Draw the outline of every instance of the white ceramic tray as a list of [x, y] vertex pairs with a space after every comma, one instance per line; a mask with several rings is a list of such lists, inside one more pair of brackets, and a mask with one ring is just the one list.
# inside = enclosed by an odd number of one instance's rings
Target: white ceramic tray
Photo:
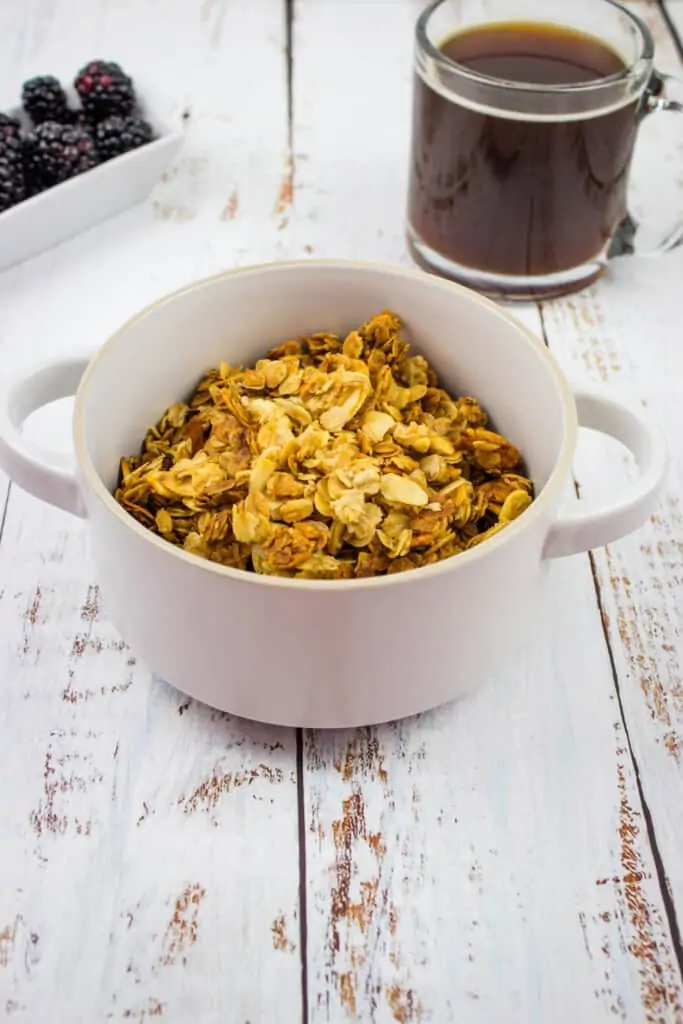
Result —
[[[184, 142], [182, 133], [169, 127], [156, 113], [160, 108], [147, 91], [137, 90], [139, 106], [143, 116], [152, 124], [155, 134], [154, 141], [98, 166], [27, 200], [0, 214], [0, 270], [6, 269], [58, 244], [146, 199], [163, 172]], [[24, 114], [16, 109], [2, 107], [9, 113], [25, 121]]]

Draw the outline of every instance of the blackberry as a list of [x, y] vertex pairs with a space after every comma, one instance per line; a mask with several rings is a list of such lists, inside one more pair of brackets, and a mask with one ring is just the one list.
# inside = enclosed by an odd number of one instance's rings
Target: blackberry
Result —
[[22, 88], [22, 104], [36, 126], [48, 121], [55, 121], [59, 123], [63, 123], [69, 120], [70, 114], [66, 95], [58, 79], [53, 76], [39, 76], [26, 81]]
[[96, 123], [112, 115], [126, 116], [132, 114], [135, 107], [135, 95], [132, 80], [117, 63], [98, 60], [92, 60], [79, 71], [74, 83], [87, 116]]
[[46, 186], [56, 184], [94, 167], [99, 162], [92, 137], [83, 127], [69, 125], [62, 125], [49, 121], [39, 126], [26, 139], [26, 158], [25, 165], [29, 178]]
[[5, 211], [23, 200], [26, 196], [22, 164], [13, 157], [8, 157], [3, 151], [0, 155], [0, 212]]
[[20, 136], [16, 135], [3, 136], [0, 129], [0, 160], [5, 160], [9, 163], [14, 164], [21, 164], [23, 157], [23, 141]]
[[25, 195], [21, 198], [27, 198], [40, 191], [45, 187], [39, 180], [37, 172], [32, 165], [29, 151], [24, 139], [18, 134], [2, 135], [2, 123], [0, 119], [0, 165], [5, 164], [13, 168], [12, 179], [16, 181], [23, 182]]
[[41, 166], [34, 153], [31, 146], [28, 142], [24, 147], [23, 172], [26, 193], [26, 197], [29, 198], [40, 193], [50, 186], [43, 176]]
[[11, 116], [0, 112], [0, 145], [6, 138], [20, 138], [20, 124], [18, 120]]
[[137, 117], [123, 117], [116, 115], [104, 119], [94, 127], [94, 138], [99, 157], [103, 161], [111, 159], [131, 150], [149, 143], [153, 137], [153, 129], [147, 121]]

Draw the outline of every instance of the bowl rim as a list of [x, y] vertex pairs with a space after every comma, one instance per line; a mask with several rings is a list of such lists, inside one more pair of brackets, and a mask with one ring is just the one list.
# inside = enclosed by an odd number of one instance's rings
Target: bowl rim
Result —
[[[578, 429], [578, 418], [573, 392], [559, 365], [541, 340], [508, 310], [467, 287], [416, 269], [375, 262], [316, 258], [275, 261], [231, 268], [193, 281], [154, 300], [129, 318], [108, 337], [92, 358], [81, 379], [74, 401], [73, 436], [78, 465], [95, 498], [128, 529], [169, 557], [180, 559], [195, 569], [245, 585], [334, 593], [348, 590], [371, 589], [415, 583], [465, 567], [478, 560], [491, 556], [539, 519], [564, 486], [571, 467]], [[103, 365], [119, 338], [148, 313], [191, 292], [214, 282], [239, 276], [277, 273], [289, 269], [317, 270], [352, 269], [417, 279], [427, 287], [458, 292], [469, 300], [484, 305], [489, 312], [507, 321], [547, 366], [555, 383], [562, 406], [564, 433], [557, 461], [540, 493], [520, 517], [485, 542], [455, 556], [408, 571], [382, 576], [336, 580], [302, 579], [267, 575], [241, 570], [210, 561], [169, 543], [145, 528], [120, 506], [102, 480], [90, 457], [85, 440], [84, 419], [84, 404], [90, 381], [96, 373], [107, 372]]]

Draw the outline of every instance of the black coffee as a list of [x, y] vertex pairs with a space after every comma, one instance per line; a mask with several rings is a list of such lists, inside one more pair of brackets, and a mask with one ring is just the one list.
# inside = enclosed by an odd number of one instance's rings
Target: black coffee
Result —
[[[626, 184], [637, 128], [637, 101], [600, 115], [579, 119], [525, 120], [523, 115], [486, 113], [444, 97], [416, 74], [409, 215], [412, 228], [426, 245], [456, 263], [488, 272], [509, 275], [545, 275], [580, 266], [599, 254], [626, 213]], [[595, 81], [627, 70], [620, 56], [599, 39], [568, 29], [541, 24], [512, 22], [479, 27], [457, 33], [444, 41], [440, 50], [454, 62], [479, 73], [516, 82], [558, 86]]]

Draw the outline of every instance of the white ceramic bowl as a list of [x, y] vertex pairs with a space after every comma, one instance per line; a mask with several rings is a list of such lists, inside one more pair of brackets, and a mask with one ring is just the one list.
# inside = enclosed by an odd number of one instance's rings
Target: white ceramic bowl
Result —
[[[138, 101], [143, 116], [149, 120], [155, 132], [154, 141], [113, 159], [37, 195], [0, 214], [0, 271], [24, 261], [145, 200], [183, 143], [183, 134], [171, 128], [159, 114], [160, 104], [147, 92], [138, 90]], [[9, 111], [21, 120], [25, 120], [21, 110]]]
[[[513, 657], [518, 644], [532, 638], [542, 561], [604, 544], [637, 527], [652, 509], [666, 470], [665, 442], [642, 410], [595, 392], [573, 392], [546, 348], [506, 311], [468, 290], [420, 272], [370, 265], [308, 261], [229, 272], [185, 288], [143, 311], [118, 331], [88, 364], [81, 360], [50, 365], [3, 385], [0, 394], [0, 466], [29, 493], [89, 519], [93, 551], [106, 606], [122, 635], [151, 669], [187, 694], [237, 715], [287, 725], [331, 727], [373, 723], [423, 711], [468, 691]], [[539, 496], [518, 520], [479, 547], [431, 566], [389, 577], [343, 581], [288, 580], [237, 571], [194, 557], [146, 531], [112, 499], [121, 455], [137, 449], [147, 428], [169, 404], [185, 397], [203, 371], [223, 360], [249, 362], [283, 339], [320, 330], [345, 332], [387, 306], [402, 315], [415, 348], [423, 350], [452, 389], [479, 397], [501, 431], [521, 447]], [[619, 438], [637, 457], [640, 474], [611, 507], [557, 515], [570, 474], [578, 423]], [[75, 464], [33, 448], [20, 434], [21, 424], [35, 408], [75, 392]]]

